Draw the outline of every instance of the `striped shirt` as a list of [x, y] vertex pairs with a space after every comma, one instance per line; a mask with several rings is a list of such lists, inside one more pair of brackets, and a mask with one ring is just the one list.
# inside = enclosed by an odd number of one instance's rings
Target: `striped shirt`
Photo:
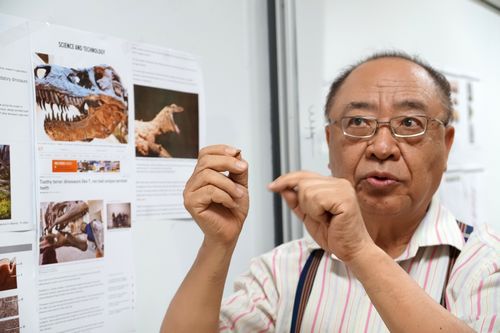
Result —
[[[451, 312], [478, 332], [500, 332], [500, 320], [497, 316], [500, 306], [500, 236], [486, 225], [477, 226], [466, 244], [453, 215], [434, 198], [429, 210], [412, 237], [405, 250], [396, 260], [408, 273], [436, 302], [440, 303], [449, 261], [449, 245], [462, 250], [450, 275], [446, 295], [447, 307]], [[296, 288], [301, 271], [311, 251], [320, 247], [307, 235], [307, 237], [284, 244], [265, 254], [252, 260], [249, 271], [235, 282], [235, 293], [222, 302], [219, 331], [224, 332], [289, 332]], [[333, 256], [324, 255], [319, 265], [314, 284], [303, 318], [301, 332], [388, 332], [387, 328], [368, 297], [362, 285], [353, 275], [347, 266]]]

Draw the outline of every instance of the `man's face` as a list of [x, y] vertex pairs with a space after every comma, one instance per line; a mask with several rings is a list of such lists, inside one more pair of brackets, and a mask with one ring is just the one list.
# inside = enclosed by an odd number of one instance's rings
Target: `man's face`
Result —
[[333, 176], [347, 179], [354, 185], [362, 211], [367, 214], [376, 215], [416, 217], [425, 212], [433, 194], [437, 190], [443, 173], [446, 168], [447, 157], [453, 141], [454, 131], [452, 127], [445, 127], [434, 121], [428, 121], [427, 132], [422, 136], [411, 138], [398, 138], [393, 136], [390, 127], [383, 124], [372, 138], [364, 139], [357, 139], [344, 136], [340, 123], [341, 118], [347, 116], [361, 116], [374, 117], [381, 121], [388, 121], [395, 116], [410, 115], [424, 115], [446, 121], [446, 112], [435, 83], [425, 70], [412, 62], [397, 58], [382, 58], [365, 63], [354, 70], [343, 83], [336, 96], [335, 101], [329, 112], [329, 117], [336, 122], [327, 126], [326, 131], [329, 148], [330, 166]]

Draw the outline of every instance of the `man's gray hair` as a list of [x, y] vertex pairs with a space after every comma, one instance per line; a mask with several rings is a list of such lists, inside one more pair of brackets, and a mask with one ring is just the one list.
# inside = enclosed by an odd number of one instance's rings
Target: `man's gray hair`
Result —
[[328, 94], [324, 110], [326, 119], [328, 120], [330, 110], [334, 103], [337, 93], [347, 78], [352, 72], [354, 70], [361, 65], [370, 61], [383, 58], [397, 58], [406, 60], [415, 63], [424, 69], [432, 78], [442, 98], [442, 103], [447, 115], [447, 116], [444, 122], [446, 126], [452, 118], [452, 107], [450, 85], [448, 81], [444, 75], [417, 56], [412, 56], [402, 51], [384, 51], [376, 53], [361, 60], [356, 63], [345, 68], [335, 79], [332, 83]]

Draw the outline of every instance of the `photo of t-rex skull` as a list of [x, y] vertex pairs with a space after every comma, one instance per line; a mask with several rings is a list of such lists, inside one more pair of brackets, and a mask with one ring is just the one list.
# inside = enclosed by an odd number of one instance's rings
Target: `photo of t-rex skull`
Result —
[[35, 66], [34, 71], [36, 98], [36, 102], [44, 118], [44, 132], [54, 141], [91, 141], [95, 139], [104, 139], [114, 136], [119, 143], [127, 143], [128, 127], [128, 95], [117, 72], [109, 65], [98, 65], [86, 68], [75, 69], [52, 64]]

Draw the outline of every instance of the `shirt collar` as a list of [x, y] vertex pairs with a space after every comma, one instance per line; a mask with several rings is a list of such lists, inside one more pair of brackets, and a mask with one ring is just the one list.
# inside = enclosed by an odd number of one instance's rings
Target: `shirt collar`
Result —
[[464, 239], [462, 233], [458, 227], [456, 218], [445, 207], [440, 204], [438, 196], [436, 194], [432, 200], [429, 208], [426, 214], [414, 233], [404, 252], [395, 261], [401, 261], [409, 259], [415, 256], [420, 247], [426, 247], [444, 245], [449, 245], [461, 250], [464, 244]]
[[[458, 226], [455, 217], [445, 207], [441, 205], [436, 194], [432, 200], [429, 208], [426, 214], [411, 238], [406, 248], [400, 256], [394, 260], [399, 261], [403, 261], [414, 257], [420, 247], [436, 246], [441, 245], [449, 245], [461, 250], [464, 244], [464, 238]], [[321, 248], [309, 234], [305, 231], [304, 241], [309, 252]], [[332, 258], [338, 260], [336, 256], [331, 254]]]

